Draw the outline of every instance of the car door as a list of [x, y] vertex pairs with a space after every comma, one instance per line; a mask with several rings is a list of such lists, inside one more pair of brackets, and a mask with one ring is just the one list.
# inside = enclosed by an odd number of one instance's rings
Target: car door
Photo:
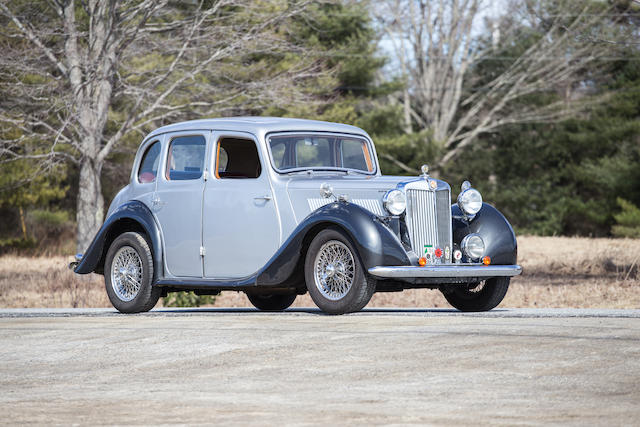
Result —
[[165, 136], [165, 147], [164, 167], [157, 182], [157, 189], [152, 202], [153, 210], [161, 227], [164, 241], [165, 266], [170, 276], [183, 277], [203, 277], [203, 268], [201, 252], [202, 238], [202, 212], [203, 192], [206, 178], [205, 169], [207, 154], [207, 143], [211, 131], [171, 132]]
[[254, 135], [238, 132], [212, 133], [212, 166], [213, 176], [206, 183], [204, 194], [203, 219], [203, 245], [205, 249], [204, 266], [205, 277], [220, 279], [236, 279], [248, 276], [260, 269], [275, 253], [280, 246], [281, 232], [277, 209], [266, 167], [268, 165]]

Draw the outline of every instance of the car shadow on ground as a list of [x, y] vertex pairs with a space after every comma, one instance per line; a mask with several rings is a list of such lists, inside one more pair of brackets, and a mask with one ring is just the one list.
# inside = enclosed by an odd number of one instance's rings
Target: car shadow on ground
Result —
[[[223, 314], [237, 314], [241, 313], [245, 314], [262, 315], [285, 314], [292, 314], [299, 313], [330, 316], [317, 308], [312, 307], [306, 308], [292, 308], [282, 311], [263, 311], [253, 308], [236, 308], [198, 307], [196, 308], [163, 308], [155, 309], [149, 313], [166, 314], [204, 314], [209, 313], [214, 314], [218, 313]], [[444, 314], [448, 313], [455, 314], [463, 314], [459, 310], [447, 308], [366, 308], [358, 312], [346, 314], [348, 315], [379, 314], [402, 314], [421, 313], [426, 314], [430, 313], [435, 314]], [[492, 311], [503, 311], [505, 310], [495, 309]]]

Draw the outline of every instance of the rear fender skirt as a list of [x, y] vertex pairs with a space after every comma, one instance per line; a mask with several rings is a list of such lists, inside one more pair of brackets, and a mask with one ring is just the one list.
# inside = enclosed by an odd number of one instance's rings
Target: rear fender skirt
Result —
[[104, 258], [108, 249], [105, 245], [109, 236], [110, 231], [125, 221], [133, 221], [140, 225], [145, 231], [153, 250], [154, 265], [156, 266], [156, 274], [160, 273], [162, 266], [162, 256], [161, 235], [159, 229], [151, 211], [142, 202], [134, 200], [123, 204], [116, 209], [106, 220], [98, 232], [81, 260], [74, 269], [74, 272], [80, 274], [87, 274], [96, 271], [100, 271], [103, 266]]
[[369, 211], [357, 205], [346, 202], [335, 202], [324, 206], [313, 212], [300, 223], [278, 251], [258, 274], [257, 284], [266, 286], [284, 283], [296, 272], [296, 268], [300, 268], [304, 260], [301, 259], [304, 245], [308, 245], [315, 234], [326, 227], [337, 226], [346, 232], [354, 245], [366, 270], [375, 266], [383, 265], [390, 266], [410, 265], [410, 261], [401, 243], [397, 237], [378, 217]]
[[515, 265], [517, 258], [517, 244], [515, 234], [510, 224], [504, 216], [494, 207], [484, 202], [481, 209], [471, 221], [467, 221], [464, 217], [463, 213], [457, 205], [452, 205], [453, 236], [454, 242], [459, 247], [462, 240], [468, 233], [478, 233], [484, 241], [485, 245], [485, 254], [491, 258], [491, 265]]

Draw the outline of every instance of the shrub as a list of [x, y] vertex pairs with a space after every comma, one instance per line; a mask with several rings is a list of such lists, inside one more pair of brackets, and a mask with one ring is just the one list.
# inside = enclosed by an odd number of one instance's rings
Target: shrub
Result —
[[211, 295], [197, 295], [193, 292], [183, 292], [171, 292], [168, 296], [163, 298], [163, 305], [166, 307], [198, 307], [204, 305], [212, 305], [215, 301], [215, 296]]
[[616, 223], [612, 228], [612, 234], [617, 237], [640, 238], [640, 209], [632, 203], [621, 198], [617, 198], [617, 202], [622, 211], [614, 216]]
[[36, 247], [36, 241], [30, 237], [26, 238], [10, 238], [0, 239], [0, 255], [8, 252], [32, 249]]
[[60, 229], [66, 226], [70, 221], [70, 217], [69, 212], [61, 210], [56, 210], [36, 209], [30, 211], [28, 214], [29, 221], [34, 225], [44, 227], [48, 229]]

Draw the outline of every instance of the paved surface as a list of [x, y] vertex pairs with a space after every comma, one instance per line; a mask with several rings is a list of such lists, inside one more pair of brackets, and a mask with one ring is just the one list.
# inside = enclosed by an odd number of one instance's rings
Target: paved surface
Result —
[[496, 310], [489, 313], [467, 315], [447, 310], [369, 310], [349, 316], [326, 316], [313, 309], [270, 314], [240, 309], [160, 310], [143, 315], [119, 315], [110, 310], [0, 310], [0, 423], [79, 424], [277, 424], [412, 424], [516, 424], [631, 425], [640, 423], [640, 310]]

